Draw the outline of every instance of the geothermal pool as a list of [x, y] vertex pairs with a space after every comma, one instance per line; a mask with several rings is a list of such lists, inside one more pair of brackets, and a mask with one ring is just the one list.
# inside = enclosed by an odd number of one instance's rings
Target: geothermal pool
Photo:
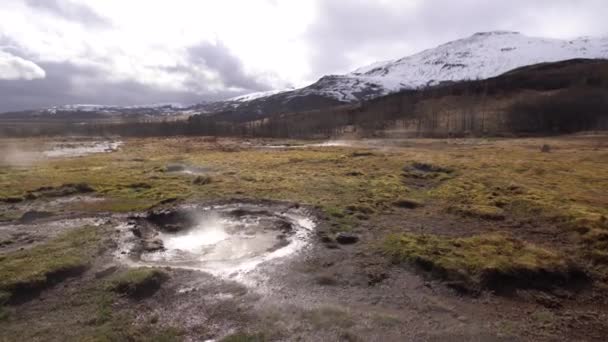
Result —
[[224, 278], [242, 280], [261, 265], [280, 264], [281, 260], [300, 251], [308, 244], [315, 225], [313, 218], [304, 209], [281, 204], [232, 203], [227, 205], [183, 208], [152, 214], [137, 219], [121, 229], [124, 237], [119, 257], [133, 266], [154, 266], [200, 270]]

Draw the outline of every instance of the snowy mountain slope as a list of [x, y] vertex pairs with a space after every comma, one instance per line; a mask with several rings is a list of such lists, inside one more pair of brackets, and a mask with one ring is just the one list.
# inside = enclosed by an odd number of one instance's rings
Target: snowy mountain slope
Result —
[[427, 50], [409, 57], [361, 68], [354, 71], [349, 76], [366, 80], [371, 83], [377, 84], [388, 91], [394, 91], [406, 88], [418, 88], [446, 81], [481, 79], [497, 76], [508, 71], [519, 67], [546, 62], [552, 62], [577, 58], [608, 58], [608, 37], [603, 39], [584, 37], [571, 40], [550, 39], [529, 37], [516, 32], [499, 31], [474, 34], [470, 37], [445, 44], [433, 49]]
[[608, 38], [597, 38], [583, 37], [571, 40], [564, 40], [529, 37], [516, 32], [502, 31], [477, 33], [467, 38], [450, 42], [414, 55], [396, 60], [376, 63], [356, 70], [344, 76], [336, 76], [336, 82], [311, 90], [321, 94], [334, 97], [342, 101], [354, 101], [386, 94], [404, 89], [413, 89], [438, 84], [442, 82], [481, 79], [493, 77], [519, 67], [546, 62], [552, 62], [577, 58], [608, 58]]
[[290, 89], [276, 90], [266, 91], [251, 93], [239, 96], [226, 100], [227, 102], [231, 101], [238, 102], [243, 102], [255, 100], [255, 99], [267, 97], [285, 92], [291, 91], [294, 89], [292, 88]]

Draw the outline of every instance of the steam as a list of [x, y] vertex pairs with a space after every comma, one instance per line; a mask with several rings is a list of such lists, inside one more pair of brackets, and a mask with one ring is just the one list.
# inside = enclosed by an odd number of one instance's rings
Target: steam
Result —
[[191, 253], [200, 253], [205, 247], [218, 244], [220, 242], [227, 239], [230, 235], [226, 231], [225, 226], [226, 222], [220, 218], [217, 214], [213, 213], [205, 216], [199, 216], [197, 220], [197, 224], [187, 232], [176, 235], [169, 235], [167, 234], [162, 237], [166, 249], [173, 250], [179, 250]]
[[122, 145], [122, 141], [93, 141], [91, 142], [69, 142], [60, 144], [56, 143], [51, 145], [25, 146], [10, 142], [0, 145], [0, 166], [19, 167], [29, 167], [42, 160], [49, 158], [63, 158], [83, 156], [90, 154], [114, 152]]
[[96, 153], [104, 153], [116, 151], [123, 142], [101, 141], [94, 142], [90, 142], [68, 143], [56, 146], [50, 150], [44, 152], [44, 155], [48, 157], [76, 157]]
[[8, 145], [0, 147], [0, 166], [19, 167], [29, 167], [39, 160], [43, 157], [40, 152], [31, 150], [24, 149], [13, 143], [9, 143]]

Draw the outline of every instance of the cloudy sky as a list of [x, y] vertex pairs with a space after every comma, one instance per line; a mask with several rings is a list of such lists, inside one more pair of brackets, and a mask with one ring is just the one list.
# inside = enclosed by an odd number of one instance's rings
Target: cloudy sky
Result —
[[602, 0], [354, 0], [220, 0], [0, 0], [0, 111], [36, 108], [54, 105], [81, 103], [115, 104], [119, 105], [170, 102], [190, 103], [225, 98], [251, 92], [305, 85], [326, 74], [347, 72], [375, 61], [402, 57], [479, 31], [512, 30], [535, 36], [570, 38], [585, 35], [608, 36], [608, 1]]

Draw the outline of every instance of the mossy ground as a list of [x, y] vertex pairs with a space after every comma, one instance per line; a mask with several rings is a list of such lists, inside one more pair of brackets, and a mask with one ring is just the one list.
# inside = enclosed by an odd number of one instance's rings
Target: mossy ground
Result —
[[[124, 212], [144, 209], [169, 199], [213, 200], [240, 197], [285, 200], [320, 206], [332, 221], [334, 231], [350, 230], [360, 222], [383, 213], [405, 198], [443, 208], [446, 213], [486, 220], [516, 220], [524, 223], [534, 221], [555, 227], [556, 234], [567, 235], [574, 232], [580, 243], [593, 246], [598, 261], [603, 260], [601, 248], [592, 238], [608, 230], [608, 155], [605, 151], [607, 136], [575, 136], [564, 138], [495, 140], [419, 140], [408, 143], [410, 148], [371, 152], [365, 149], [317, 147], [284, 149], [251, 148], [237, 140], [194, 138], [138, 139], [128, 140], [117, 153], [91, 155], [79, 158], [39, 161], [31, 167], [0, 167], [0, 198], [18, 197], [29, 191], [42, 187], [84, 183], [90, 185], [105, 201], [73, 204], [75, 210]], [[192, 185], [197, 177], [165, 172], [167, 165], [176, 163], [209, 169], [213, 181], [202, 186]], [[551, 153], [541, 153], [542, 145], [551, 145]]]
[[[374, 150], [344, 147], [316, 147], [281, 149], [253, 148], [237, 140], [221, 139], [215, 141], [199, 138], [137, 139], [126, 140], [119, 152], [75, 158], [39, 160], [28, 166], [0, 166], [0, 198], [23, 197], [30, 191], [43, 187], [58, 187], [64, 184], [88, 184], [103, 201], [67, 203], [66, 211], [95, 212], [126, 212], [143, 210], [167, 200], [216, 200], [232, 198], [255, 198], [292, 201], [319, 207], [324, 212], [332, 232], [356, 230], [363, 226], [371, 230], [367, 237], [394, 261], [432, 265], [436, 270], [472, 284], [480, 284], [488, 271], [509, 274], [539, 270], [566, 272], [572, 263], [580, 265], [598, 282], [608, 282], [608, 157], [606, 136], [500, 140], [417, 140], [408, 142], [406, 148]], [[129, 324], [135, 314], [127, 309], [116, 310], [113, 304], [124, 295], [108, 290], [108, 280], [96, 280], [74, 291], [69, 304], [55, 302], [54, 315], [44, 316], [55, 324], [52, 329], [40, 324], [28, 330], [23, 317], [10, 306], [7, 314], [0, 313], [4, 329], [0, 339], [26, 330], [26, 339], [54, 336], [83, 340], [144, 340], [152, 335], [146, 333], [146, 328], [164, 340], [179, 339], [179, 330]], [[0, 258], [0, 292], [10, 293], [21, 284], [43, 282], [48, 272], [85, 265], [94, 248], [88, 243], [98, 238], [94, 230], [85, 229], [42, 245]], [[437, 216], [440, 223], [453, 222], [461, 226], [453, 232], [441, 224], [424, 234], [413, 234], [405, 223], [419, 218], [425, 211]], [[194, 184], [196, 177], [166, 171], [167, 165], [176, 163], [209, 169], [210, 182]], [[133, 274], [121, 274], [125, 283], [132, 284], [149, 278], [151, 270], [135, 270]], [[93, 318], [86, 324], [74, 319], [61, 322], [54, 317], [75, 315]], [[551, 146], [551, 153], [542, 153], [539, 148], [546, 144]], [[11, 213], [3, 213], [0, 218], [11, 219]], [[92, 247], [84, 249], [70, 247], [75, 245]], [[28, 140], [26, 145], [35, 145], [36, 140]], [[545, 235], [534, 234], [541, 227]], [[243, 338], [260, 336], [244, 334]]]
[[[446, 279], [454, 281], [461, 281], [463, 286], [471, 288], [506, 286], [505, 282], [523, 280], [528, 284], [519, 284], [533, 287], [535, 282], [543, 281], [548, 282], [561, 277], [567, 277], [571, 267], [564, 256], [528, 243], [501, 235], [496, 234], [480, 235], [468, 238], [445, 238], [433, 235], [404, 234], [393, 234], [386, 238], [382, 246], [382, 251], [398, 262], [403, 261], [413, 263]], [[504, 283], [501, 284], [490, 283], [498, 279]]]
[[0, 292], [8, 293], [14, 295], [21, 291], [36, 290], [53, 284], [56, 278], [84, 271], [94, 255], [101, 235], [95, 227], [86, 227], [65, 234], [47, 243], [26, 250], [14, 252], [0, 257]]

